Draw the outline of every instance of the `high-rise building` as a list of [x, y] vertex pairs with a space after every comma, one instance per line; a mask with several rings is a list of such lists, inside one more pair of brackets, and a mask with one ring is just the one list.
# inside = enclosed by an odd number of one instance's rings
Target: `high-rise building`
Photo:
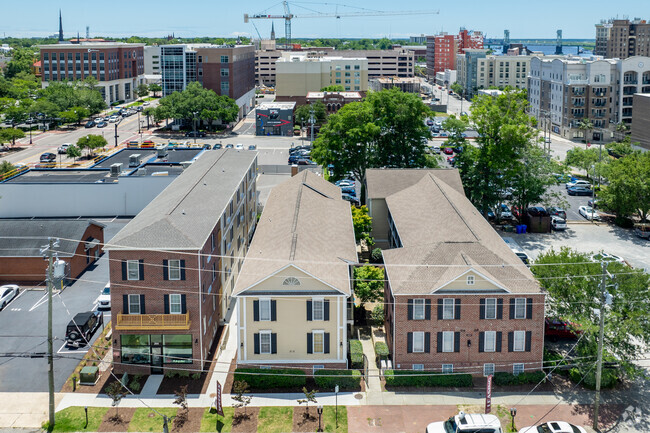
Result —
[[451, 35], [444, 32], [434, 36], [427, 36], [426, 42], [427, 48], [426, 56], [427, 68], [427, 75], [431, 78], [435, 77], [435, 74], [446, 69], [455, 69], [456, 65], [456, 56], [463, 53], [468, 49], [483, 49], [483, 33], [476, 31], [469, 31], [465, 29], [461, 29], [458, 35]]
[[596, 24], [596, 42], [594, 54], [610, 58], [618, 58], [623, 59], [634, 56], [650, 56], [650, 23], [636, 17], [634, 20], [624, 19], [612, 19]]

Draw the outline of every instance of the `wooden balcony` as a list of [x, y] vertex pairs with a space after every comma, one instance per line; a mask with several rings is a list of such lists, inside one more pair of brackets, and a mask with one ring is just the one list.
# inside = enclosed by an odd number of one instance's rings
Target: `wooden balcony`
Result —
[[126, 314], [118, 313], [115, 329], [120, 330], [140, 330], [144, 331], [159, 330], [188, 330], [190, 327], [189, 313], [183, 314]]

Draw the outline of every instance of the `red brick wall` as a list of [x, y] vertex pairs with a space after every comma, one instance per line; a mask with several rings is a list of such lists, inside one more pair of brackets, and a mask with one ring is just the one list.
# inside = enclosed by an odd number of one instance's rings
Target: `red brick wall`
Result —
[[[78, 278], [85, 271], [87, 267], [94, 263], [95, 259], [95, 252], [98, 251], [100, 256], [102, 253], [102, 247], [104, 240], [103, 228], [94, 224], [90, 224], [84, 233], [78, 245], [74, 256], [69, 260], [70, 266], [70, 278]], [[88, 263], [86, 257], [85, 240], [91, 237], [99, 241], [99, 245], [89, 250], [88, 253], [90, 256], [90, 260]]]
[[[512, 372], [512, 363], [526, 363], [526, 369], [539, 369], [543, 358], [544, 334], [544, 294], [530, 295], [503, 294], [457, 295], [450, 294], [445, 296], [396, 296], [395, 315], [395, 348], [391, 347], [395, 368], [411, 369], [413, 364], [424, 364], [425, 369], [441, 369], [442, 364], [453, 364], [455, 372], [467, 371], [477, 375], [482, 375], [482, 364], [494, 362], [496, 371], [505, 371]], [[461, 320], [437, 320], [437, 299], [450, 298], [461, 299]], [[407, 333], [416, 331], [431, 332], [431, 346], [430, 353], [407, 353]], [[480, 320], [480, 298], [503, 298], [503, 320]], [[431, 320], [408, 320], [407, 301], [413, 298], [425, 298], [431, 300]], [[531, 352], [508, 352], [508, 331], [532, 331]], [[532, 319], [509, 319], [509, 303], [511, 298], [533, 298]], [[436, 338], [439, 331], [460, 332], [460, 351], [456, 353], [443, 352], [437, 353]], [[479, 352], [479, 331], [502, 331], [502, 352]], [[466, 345], [469, 339], [472, 346]], [[481, 367], [468, 369], [464, 367]]]

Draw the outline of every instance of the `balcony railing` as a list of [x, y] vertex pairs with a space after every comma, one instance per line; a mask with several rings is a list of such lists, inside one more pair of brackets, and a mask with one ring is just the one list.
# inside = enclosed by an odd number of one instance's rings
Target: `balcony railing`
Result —
[[127, 314], [117, 313], [116, 330], [188, 330], [190, 327], [189, 313], [183, 314]]

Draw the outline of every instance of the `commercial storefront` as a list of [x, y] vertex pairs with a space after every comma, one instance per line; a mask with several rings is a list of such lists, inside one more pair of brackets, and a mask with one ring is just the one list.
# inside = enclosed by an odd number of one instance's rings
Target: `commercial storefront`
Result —
[[151, 366], [151, 373], [156, 374], [164, 373], [164, 369], [176, 364], [190, 364], [193, 362], [192, 357], [192, 335], [188, 334], [124, 334], [120, 336], [121, 348], [121, 362], [124, 364], [131, 364], [147, 366]]
[[256, 135], [271, 136], [293, 136], [295, 102], [274, 102], [272, 103], [263, 103], [256, 108]]

